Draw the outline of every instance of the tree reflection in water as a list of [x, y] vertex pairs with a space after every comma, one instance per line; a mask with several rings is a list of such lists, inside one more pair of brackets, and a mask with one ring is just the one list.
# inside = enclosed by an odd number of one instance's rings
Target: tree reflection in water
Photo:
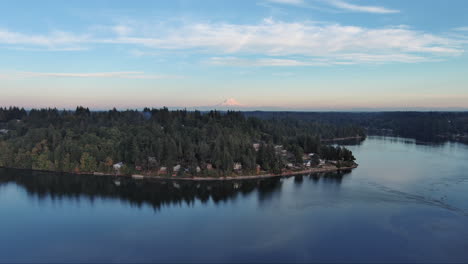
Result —
[[[72, 199], [88, 199], [92, 201], [97, 198], [106, 198], [117, 199], [135, 206], [140, 207], [146, 204], [157, 210], [164, 206], [174, 204], [183, 204], [192, 205], [197, 200], [204, 204], [211, 199], [215, 203], [232, 199], [240, 195], [247, 195], [257, 191], [260, 202], [270, 199], [276, 193], [281, 191], [284, 178], [280, 177], [265, 179], [215, 181], [192, 181], [170, 180], [148, 179], [138, 180], [127, 177], [62, 174], [8, 169], [0, 169], [0, 186], [9, 183], [14, 183], [24, 188], [29, 196], [40, 199], [45, 199], [49, 198], [53, 200]], [[325, 183], [340, 184], [347, 172], [337, 172], [335, 173], [324, 173], [307, 175], [293, 176], [296, 185], [302, 185], [304, 178], [316, 183], [321, 180]]]

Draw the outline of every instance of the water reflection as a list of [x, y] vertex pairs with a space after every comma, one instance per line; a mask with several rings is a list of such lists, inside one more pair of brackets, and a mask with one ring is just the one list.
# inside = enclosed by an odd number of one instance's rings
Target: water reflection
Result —
[[[0, 186], [9, 183], [13, 183], [24, 188], [31, 198], [58, 200], [67, 199], [88, 199], [92, 201], [96, 198], [112, 198], [127, 202], [138, 207], [146, 204], [158, 210], [165, 205], [184, 203], [191, 206], [197, 200], [204, 204], [211, 199], [215, 203], [236, 198], [241, 193], [244, 197], [256, 191], [259, 201], [264, 202], [281, 193], [284, 178], [278, 178], [246, 180], [214, 181], [193, 182], [195, 181], [159, 180], [150, 179], [138, 180], [127, 177], [120, 177], [64, 174], [37, 172], [7, 169], [0, 169]], [[314, 183], [321, 181], [326, 184], [340, 185], [344, 176], [350, 172], [337, 172], [335, 173], [321, 173], [317, 174], [293, 176], [295, 185], [300, 186], [306, 178]]]

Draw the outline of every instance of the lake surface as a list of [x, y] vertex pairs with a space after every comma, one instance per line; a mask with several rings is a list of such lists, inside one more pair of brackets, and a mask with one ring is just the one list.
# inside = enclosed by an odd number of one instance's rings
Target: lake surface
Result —
[[436, 145], [422, 145], [408, 139], [383, 137], [370, 137], [360, 144], [350, 146], [361, 166], [349, 173], [334, 173], [262, 180], [196, 183], [192, 182], [147, 181], [99, 176], [81, 176], [52, 174], [0, 169], [0, 262], [204, 262], [314, 262], [364, 262], [368, 261], [405, 262], [468, 262], [468, 146], [456, 143]]

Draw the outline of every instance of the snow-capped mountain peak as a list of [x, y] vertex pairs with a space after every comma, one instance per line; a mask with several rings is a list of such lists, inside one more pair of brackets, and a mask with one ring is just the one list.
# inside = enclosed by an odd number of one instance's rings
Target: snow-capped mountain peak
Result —
[[237, 101], [237, 100], [233, 98], [230, 98], [225, 100], [221, 103], [217, 105], [219, 106], [230, 107], [242, 107], [243, 105]]

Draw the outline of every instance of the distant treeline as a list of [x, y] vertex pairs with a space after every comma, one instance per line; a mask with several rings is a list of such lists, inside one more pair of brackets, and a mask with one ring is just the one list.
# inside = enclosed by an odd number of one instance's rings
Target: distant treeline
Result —
[[313, 122], [326, 123], [333, 125], [340, 125], [359, 126], [365, 128], [369, 134], [375, 134], [382, 133], [428, 141], [449, 139], [466, 140], [468, 143], [468, 112], [245, 112], [246, 117], [255, 117], [263, 119], [290, 119]]
[[[260, 169], [271, 172], [279, 172], [290, 162], [302, 165], [303, 153], [317, 153], [316, 157], [331, 160], [350, 162], [354, 160], [352, 153], [346, 149], [322, 144], [322, 139], [355, 136], [364, 136], [364, 130], [355, 125], [327, 124], [314, 121], [283, 118], [265, 120], [254, 117], [247, 117], [240, 112], [206, 112], [178, 110], [173, 112], [166, 108], [122, 111], [115, 110], [94, 112], [80, 106], [74, 111], [51, 109], [33, 109], [29, 111], [13, 107], [0, 109], [0, 166], [16, 168], [65, 172], [114, 172], [115, 164], [122, 162], [121, 173], [128, 174], [144, 171], [156, 172], [164, 168], [164, 173], [173, 174], [176, 167], [179, 175], [231, 175], [237, 166], [244, 174], [254, 172]], [[289, 154], [278, 153], [279, 146]], [[258, 144], [256, 150], [253, 144]]]

